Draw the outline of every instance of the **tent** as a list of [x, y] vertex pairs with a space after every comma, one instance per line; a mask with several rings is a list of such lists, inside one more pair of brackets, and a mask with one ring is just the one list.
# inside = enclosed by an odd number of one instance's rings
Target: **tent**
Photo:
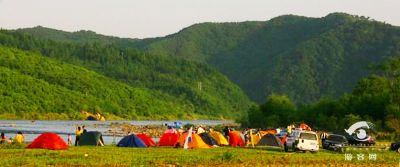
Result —
[[273, 135], [277, 134], [277, 133], [276, 129], [270, 129], [268, 130], [261, 131], [263, 130], [258, 131], [258, 133], [262, 136], [266, 135], [267, 134], [275, 134]]
[[98, 146], [103, 146], [104, 144], [104, 142], [102, 138], [102, 134], [100, 132], [96, 131], [89, 131], [91, 132], [86, 132], [82, 134], [81, 133], [80, 139], [78, 145], [81, 146], [87, 145]]
[[233, 131], [229, 132], [229, 145], [233, 147], [239, 146], [238, 145], [242, 147], [245, 146], [244, 140], [243, 142], [241, 135], [240, 137], [240, 132], [236, 131]]
[[[210, 146], [206, 144], [198, 134], [196, 134], [192, 133], [192, 137], [188, 142], [188, 147], [191, 148], [210, 148]], [[183, 147], [187, 137], [189, 133], [187, 132], [186, 132], [181, 135], [176, 143], [179, 147]]]
[[229, 145], [228, 141], [227, 140], [221, 133], [216, 131], [213, 131], [208, 134], [216, 141], [218, 145], [227, 145], [225, 146]]
[[179, 134], [176, 133], [172, 131], [166, 131], [161, 137], [158, 143], [158, 146], [174, 146], [177, 141], [179, 137]]
[[280, 139], [274, 135], [272, 134], [267, 134], [266, 136], [265, 134], [257, 144], [257, 146], [268, 146], [279, 147], [283, 148], [283, 144], [282, 144]]
[[212, 146], [214, 145], [218, 145], [218, 143], [207, 133], [206, 132], [199, 134], [199, 135], [205, 143]]
[[257, 144], [261, 139], [262, 138], [260, 134], [250, 134], [250, 145], [252, 143]]
[[117, 145], [119, 147], [141, 147], [139, 148], [147, 147], [145, 143], [137, 136], [135, 134], [131, 134], [131, 135], [126, 136], [119, 141]]
[[38, 148], [46, 149], [57, 150], [68, 149], [68, 145], [66, 144], [62, 138], [55, 133], [52, 133], [46, 132], [37, 137], [32, 143], [27, 146], [27, 148], [31, 149]]
[[302, 125], [301, 123], [299, 127], [302, 128], [300, 129], [311, 131], [311, 127], [304, 123], [302, 123]]
[[144, 133], [140, 133], [140, 134], [135, 135], [140, 138], [146, 145], [147, 147], [151, 147], [156, 145], [153, 139], [145, 134]]

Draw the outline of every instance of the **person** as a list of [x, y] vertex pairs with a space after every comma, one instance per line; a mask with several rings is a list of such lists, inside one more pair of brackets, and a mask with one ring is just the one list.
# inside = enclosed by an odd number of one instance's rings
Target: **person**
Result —
[[84, 125], [82, 127], [83, 132], [81, 133], [86, 133], [87, 131]]
[[249, 142], [250, 140], [249, 131], [250, 133], [250, 128], [248, 127], [249, 128], [244, 129], [242, 133], [244, 136], [246, 146]]
[[227, 125], [223, 130], [224, 135], [227, 140], [229, 141], [229, 135], [230, 129]]
[[75, 146], [77, 146], [79, 144], [80, 136], [83, 132], [80, 126], [77, 126], [76, 132], [75, 133], [76, 137], [75, 142]]
[[282, 129], [278, 128], [276, 130], [276, 134], [280, 134], [281, 130]]
[[328, 135], [327, 134], [324, 130], [321, 134], [320, 138], [321, 138], [322, 143], [324, 143], [324, 142], [327, 138]]
[[7, 143], [11, 143], [11, 141], [7, 139], [4, 133], [2, 131], [1, 135], [1, 139], [0, 144]]
[[21, 131], [17, 132], [17, 133], [13, 140], [13, 143], [18, 144], [23, 144], [25, 140], [25, 136], [23, 135]]
[[289, 126], [287, 126], [287, 133], [290, 134], [292, 133], [292, 128], [289, 124]]
[[67, 139], [67, 143], [70, 147], [72, 144], [72, 139], [71, 134], [68, 134]]

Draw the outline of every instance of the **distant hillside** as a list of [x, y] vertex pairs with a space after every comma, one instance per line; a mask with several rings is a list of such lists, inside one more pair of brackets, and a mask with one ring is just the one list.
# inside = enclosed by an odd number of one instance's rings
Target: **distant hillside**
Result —
[[[29, 95], [25, 100], [19, 107], [26, 107], [31, 109], [20, 108], [9, 110], [3, 108], [2, 113], [31, 111], [50, 112], [75, 113], [81, 109], [88, 108], [92, 111], [97, 110], [124, 118], [148, 118], [152, 119], [181, 118], [189, 119], [204, 118], [237, 118], [245, 112], [250, 104], [249, 100], [239, 87], [233, 84], [224, 76], [214, 69], [202, 64], [169, 57], [152, 55], [128, 48], [122, 49], [114, 44], [104, 43], [98, 41], [88, 42], [59, 41], [34, 37], [25, 32], [1, 30], [0, 35], [0, 44], [4, 52], [0, 55], [3, 59], [1, 63], [12, 73], [21, 73], [32, 80], [42, 80], [48, 83], [37, 82], [36, 87], [46, 87], [46, 92], [52, 92], [51, 97], [57, 95], [58, 89], [65, 91], [65, 104], [58, 108], [51, 109], [57, 102], [48, 105], [50, 98], [40, 96], [32, 98], [27, 87], [26, 90]], [[22, 51], [16, 51], [21, 60], [7, 59], [7, 54], [14, 51], [11, 46], [23, 50], [33, 52], [37, 59], [49, 60], [51, 68], [38, 64], [39, 60], [31, 60], [27, 57], [22, 56], [27, 54]], [[88, 100], [87, 105], [78, 105], [77, 101], [82, 101], [82, 94], [93, 97]], [[85, 68], [90, 70], [98, 76], [94, 77], [83, 73]], [[7, 93], [13, 93], [14, 89], [1, 89]], [[47, 70], [53, 68], [58, 70], [54, 74]], [[93, 92], [86, 90], [88, 83]], [[54, 87], [54, 85], [63, 86], [64, 88]], [[62, 64], [68, 67], [56, 67]], [[82, 75], [81, 79], [73, 78]], [[96, 81], [100, 77], [104, 78], [100, 81]], [[82, 70], [73, 70], [80, 67]], [[12, 96], [9, 100], [15, 100]], [[60, 63], [55, 65], [51, 63]]]
[[123, 38], [101, 35], [89, 30], [82, 30], [74, 32], [69, 32], [53, 29], [40, 26], [37, 26], [32, 28], [16, 29], [17, 32], [30, 34], [38, 38], [49, 40], [53, 40], [58, 41], [65, 42], [82, 43], [80, 44], [87, 43], [95, 43], [114, 44], [118, 46], [129, 46], [138, 39]]
[[400, 28], [383, 23], [374, 21], [367, 18], [338, 13], [334, 13], [322, 18], [310, 18], [290, 15], [282, 16], [263, 22], [223, 23], [206, 23], [193, 25], [175, 34], [160, 38], [147, 39], [136, 42], [135, 46], [151, 53], [183, 58], [207, 63], [217, 68], [234, 82], [238, 84], [252, 99], [258, 102], [264, 102], [270, 93], [286, 94], [297, 102], [307, 102], [314, 101], [324, 96], [337, 97], [346, 92], [350, 92], [357, 81], [369, 73], [368, 66], [372, 64], [376, 64], [390, 57], [400, 56]]

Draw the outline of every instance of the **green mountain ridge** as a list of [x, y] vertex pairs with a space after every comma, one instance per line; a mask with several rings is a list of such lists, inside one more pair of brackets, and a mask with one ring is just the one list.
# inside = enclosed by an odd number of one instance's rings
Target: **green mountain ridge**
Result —
[[351, 91], [358, 80], [368, 75], [368, 67], [372, 64], [377, 64], [389, 58], [399, 56], [400, 28], [372, 20], [368, 18], [339, 13], [333, 13], [321, 18], [312, 18], [290, 15], [282, 16], [263, 22], [225, 23], [207, 23], [194, 25], [175, 34], [160, 38], [137, 41], [135, 46], [152, 53], [168, 55], [207, 63], [215, 67], [243, 89], [250, 98], [258, 102], [263, 102], [267, 96], [273, 93], [286, 94], [297, 102], [311, 102], [323, 97], [337, 97]]
[[[79, 105], [75, 102], [67, 107], [60, 107], [60, 113], [66, 114], [71, 118], [77, 118], [73, 115], [68, 115], [69, 112], [75, 113], [82, 109], [87, 108], [91, 111], [98, 111], [102, 113], [112, 114], [125, 119], [133, 118], [150, 119], [174, 119], [183, 118], [187, 119], [206, 118], [231, 119], [239, 117], [246, 111], [250, 101], [238, 87], [230, 82], [226, 77], [204, 64], [187, 61], [163, 56], [151, 55], [129, 48], [124, 49], [109, 43], [102, 43], [98, 41], [88, 42], [57, 41], [48, 39], [37, 38], [27, 33], [3, 30], [0, 33], [0, 41], [1, 49], [8, 53], [7, 49], [16, 48], [31, 52], [39, 57], [46, 57], [54, 61], [88, 69], [106, 78], [103, 82], [98, 81], [98, 87], [94, 86], [91, 92], [82, 93], [87, 87], [80, 87], [81, 84], [86, 85], [94, 79], [90, 77], [83, 77], [79, 79], [69, 78], [75, 74], [82, 73], [82, 71], [63, 67], [59, 67], [58, 76], [40, 68], [41, 64], [35, 64], [26, 57], [21, 59], [21, 62], [14, 62], [10, 59], [3, 59], [2, 64], [13, 63], [10, 67], [20, 67], [19, 63], [25, 63], [26, 67], [22, 68], [30, 72], [27, 77], [35, 76], [40, 80], [47, 79], [69, 89], [72, 84], [80, 93], [92, 95], [93, 103], [86, 105]], [[41, 102], [49, 99], [32, 99], [26, 107], [29, 112], [53, 112], [43, 109], [46, 105]], [[108, 83], [123, 84], [146, 96], [141, 99], [129, 100], [131, 92], [120, 87], [117, 92], [112, 92], [113, 86]], [[10, 109], [0, 105], [3, 114], [13, 111], [22, 112]], [[103, 97], [102, 92], [111, 92], [113, 99]], [[77, 100], [70, 96], [66, 96], [66, 101]], [[14, 89], [6, 89], [5, 93], [12, 93]], [[70, 84], [70, 80], [79, 82]], [[6, 58], [6, 54], [0, 56]], [[39, 108], [35, 111], [31, 108]]]
[[[184, 59], [208, 64], [214, 67], [243, 89], [250, 98], [260, 103], [264, 102], [266, 97], [272, 93], [285, 94], [298, 103], [305, 103], [315, 101], [322, 97], [338, 97], [352, 90], [358, 80], [367, 76], [370, 72], [369, 67], [400, 55], [400, 29], [395, 26], [373, 20], [367, 17], [351, 15], [343, 13], [333, 13], [321, 18], [314, 18], [292, 15], [280, 16], [267, 21], [255, 21], [224, 23], [200, 23], [187, 27], [176, 33], [162, 37], [143, 39], [134, 39], [123, 44], [113, 42], [118, 48], [136, 48], [144, 51], [152, 55], [161, 55], [173, 58]], [[45, 31], [40, 28], [15, 30], [18, 32], [27, 33], [39, 38], [60, 41], [76, 36], [72, 33], [66, 33], [65, 39], [60, 39], [44, 33], [38, 35], [34, 31]], [[82, 42], [89, 38], [88, 36], [80, 36]], [[97, 38], [103, 38], [97, 34]]]

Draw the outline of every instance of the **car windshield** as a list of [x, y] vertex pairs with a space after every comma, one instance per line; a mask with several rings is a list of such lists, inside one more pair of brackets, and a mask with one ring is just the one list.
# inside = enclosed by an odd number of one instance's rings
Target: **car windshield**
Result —
[[345, 138], [341, 136], [334, 135], [330, 135], [328, 138], [328, 140], [342, 142], [346, 141], [345, 140]]
[[309, 133], [301, 133], [300, 136], [300, 138], [310, 140], [317, 140], [317, 138], [315, 134]]

